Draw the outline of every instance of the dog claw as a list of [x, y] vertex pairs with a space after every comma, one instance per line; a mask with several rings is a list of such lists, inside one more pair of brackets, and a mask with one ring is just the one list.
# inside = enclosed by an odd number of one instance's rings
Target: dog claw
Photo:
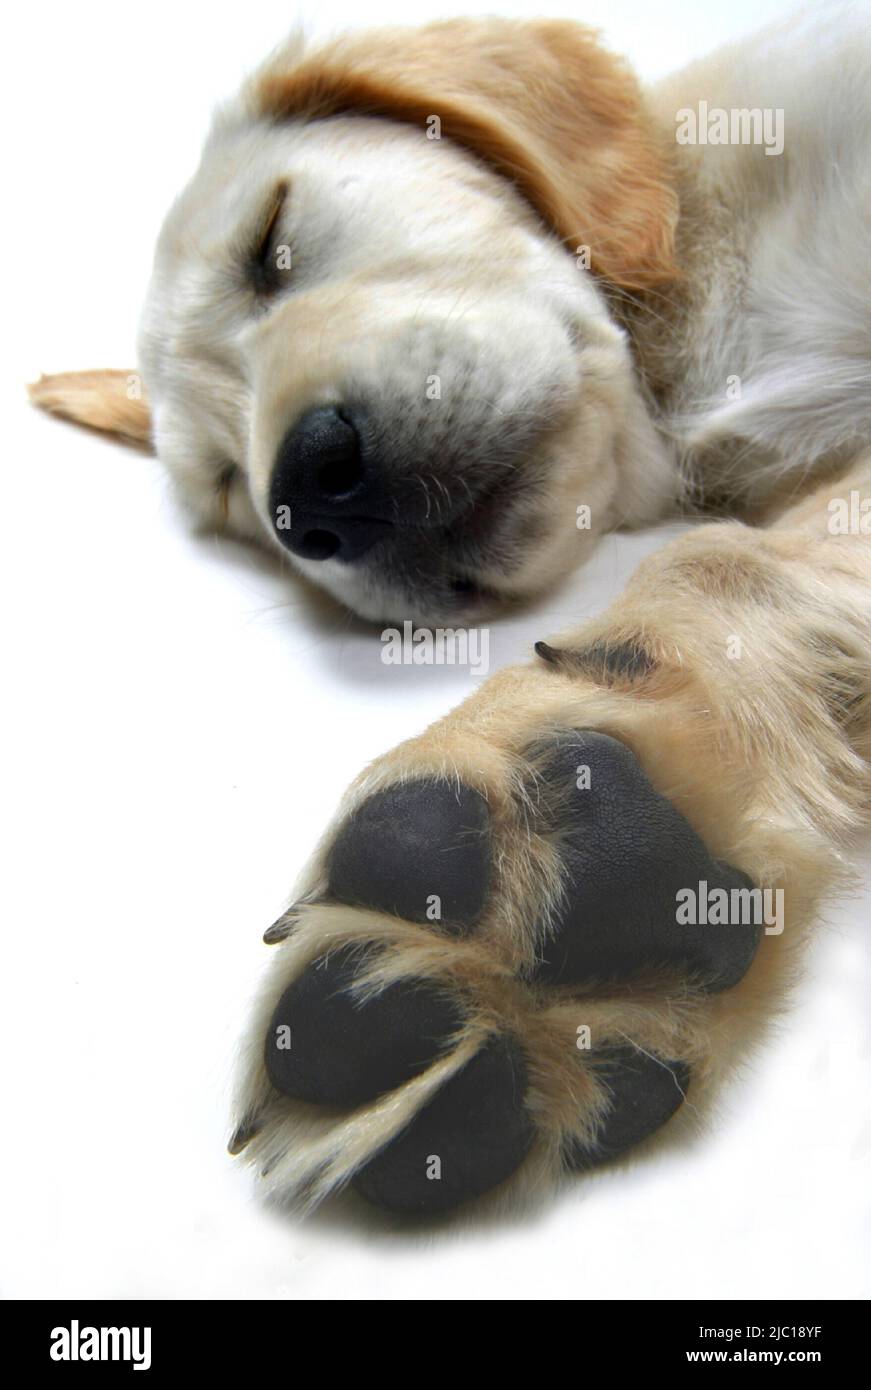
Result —
[[228, 1153], [232, 1156], [236, 1156], [242, 1152], [259, 1131], [261, 1127], [261, 1122], [253, 1117], [248, 1117], [239, 1124], [234, 1132], [227, 1146]]
[[264, 932], [263, 941], [266, 945], [278, 944], [288, 938], [299, 919], [298, 913], [294, 909], [290, 909], [282, 915]]

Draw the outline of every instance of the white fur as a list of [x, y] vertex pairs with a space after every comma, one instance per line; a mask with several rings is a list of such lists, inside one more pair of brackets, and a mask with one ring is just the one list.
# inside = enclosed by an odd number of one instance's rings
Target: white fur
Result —
[[[775, 490], [794, 489], [806, 476], [831, 464], [848, 464], [871, 439], [871, 10], [861, 5], [822, 5], [697, 64], [665, 82], [649, 95], [658, 118], [667, 125], [679, 107], [697, 108], [700, 99], [725, 110], [765, 107], [783, 110], [784, 152], [776, 157], [750, 145], [684, 147], [680, 156], [695, 162], [705, 222], [694, 248], [694, 310], [682, 345], [668, 426], [679, 454], [698, 468], [707, 487], [728, 487], [751, 502], [768, 500]], [[727, 398], [726, 382], [738, 376], [741, 397]]]

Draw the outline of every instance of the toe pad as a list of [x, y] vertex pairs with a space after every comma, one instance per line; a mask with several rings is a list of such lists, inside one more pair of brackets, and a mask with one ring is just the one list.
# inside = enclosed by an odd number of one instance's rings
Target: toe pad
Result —
[[464, 1021], [459, 1005], [432, 986], [416, 980], [403, 980], [362, 1001], [348, 991], [363, 962], [357, 953], [346, 947], [314, 963], [285, 991], [274, 1012], [266, 1037], [265, 1065], [272, 1084], [284, 1095], [316, 1104], [355, 1107], [403, 1084], [431, 1064]]
[[[329, 854], [329, 882], [332, 895], [342, 902], [388, 912], [414, 922], [438, 921], [461, 932], [475, 923], [483, 908], [488, 890], [490, 859], [488, 806], [483, 796], [468, 785], [421, 779], [396, 785], [367, 799], [341, 828]], [[432, 913], [436, 899], [438, 916]]]
[[665, 1061], [631, 1047], [611, 1049], [603, 1079], [610, 1096], [610, 1107], [592, 1148], [584, 1148], [577, 1144], [570, 1145], [566, 1155], [567, 1165], [573, 1169], [590, 1168], [626, 1152], [647, 1138], [667, 1122], [683, 1103], [690, 1078], [690, 1068], [683, 1062]]
[[370, 1202], [393, 1212], [426, 1214], [442, 1212], [491, 1190], [514, 1172], [528, 1152], [533, 1140], [533, 1125], [523, 1103], [527, 1069], [519, 1045], [509, 1037], [493, 1038], [461, 1071], [452, 1076], [409, 1125], [358, 1174], [354, 1186]]

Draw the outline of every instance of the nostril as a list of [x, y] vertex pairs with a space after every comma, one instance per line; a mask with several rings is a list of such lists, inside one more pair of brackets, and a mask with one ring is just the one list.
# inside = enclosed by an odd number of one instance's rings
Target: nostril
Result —
[[318, 529], [307, 530], [296, 546], [296, 550], [300, 557], [315, 560], [325, 560], [333, 557], [339, 551], [341, 544], [340, 538], [330, 531]]
[[466, 598], [475, 597], [478, 591], [477, 586], [473, 580], [466, 578], [459, 578], [451, 581], [451, 589], [454, 595], [460, 598]]

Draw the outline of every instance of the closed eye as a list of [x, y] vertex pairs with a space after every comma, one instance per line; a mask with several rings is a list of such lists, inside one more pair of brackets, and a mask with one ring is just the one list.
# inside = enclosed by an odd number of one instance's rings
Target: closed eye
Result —
[[278, 237], [279, 223], [289, 191], [289, 185], [282, 181], [273, 190], [258, 223], [246, 266], [247, 278], [257, 294], [267, 296], [275, 293], [285, 284], [291, 268], [291, 251], [288, 245], [280, 243]]
[[226, 524], [229, 517], [230, 494], [235, 482], [238, 477], [239, 471], [234, 463], [226, 463], [220, 469], [215, 478], [215, 490], [217, 498], [218, 515], [222, 523]]

